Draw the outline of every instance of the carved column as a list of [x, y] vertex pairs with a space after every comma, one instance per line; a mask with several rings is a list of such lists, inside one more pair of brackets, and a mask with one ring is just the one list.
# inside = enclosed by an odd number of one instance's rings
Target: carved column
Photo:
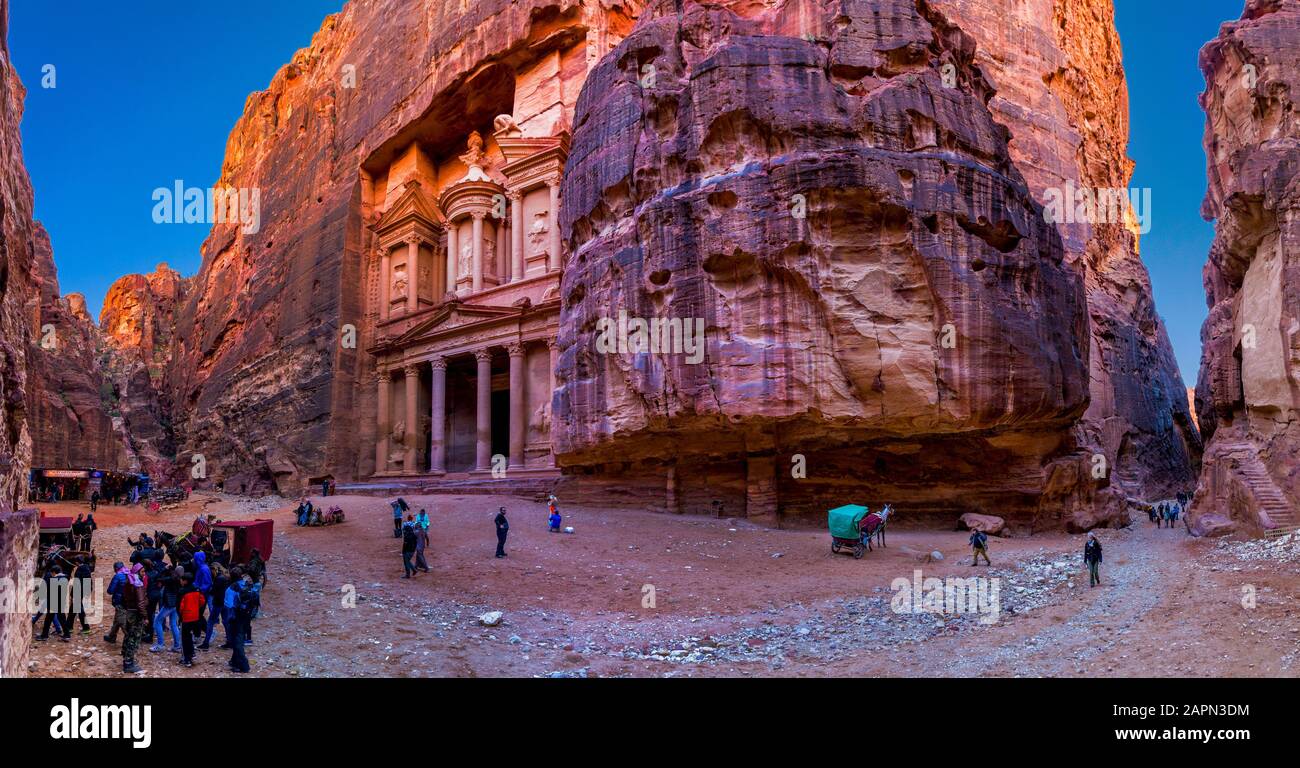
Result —
[[522, 345], [514, 344], [509, 347], [509, 405], [510, 409], [508, 466], [513, 469], [524, 467], [524, 449], [526, 437], [526, 407], [525, 390], [526, 384], [525, 351]]
[[386, 471], [389, 451], [389, 436], [391, 432], [389, 395], [390, 383], [390, 377], [388, 372], [381, 369], [375, 373], [375, 380], [377, 384], [376, 453], [375, 470], [376, 474]]
[[[554, 403], [554, 398], [556, 387], [556, 372], [558, 365], [558, 339], [552, 338], [547, 341], [549, 353], [549, 366], [548, 370], [549, 382], [549, 394], [548, 403], [550, 403], [549, 437], [555, 434], [556, 414]], [[552, 448], [549, 457], [549, 465], [555, 467], [555, 456]]]
[[415, 474], [417, 470], [416, 460], [419, 442], [418, 392], [419, 378], [419, 367], [415, 365], [408, 365], [404, 367], [405, 379], [405, 457], [403, 470], [407, 474]]
[[431, 426], [430, 473], [445, 473], [445, 453], [446, 379], [447, 361], [442, 357], [436, 357], [431, 362], [432, 373], [431, 382]]
[[520, 192], [513, 191], [508, 193], [511, 210], [511, 278], [512, 282], [523, 279], [525, 271], [524, 223], [522, 196]]
[[391, 264], [390, 248], [386, 246], [381, 246], [380, 274], [379, 278], [380, 282], [379, 290], [380, 302], [379, 315], [381, 322], [389, 320], [390, 312]]
[[555, 271], [561, 269], [561, 239], [559, 226], [560, 178], [557, 174], [548, 179], [547, 183], [550, 195], [550, 206], [548, 220], [549, 225], [550, 245], [548, 257], [548, 270]]
[[448, 246], [446, 266], [447, 286], [447, 292], [457, 293], [458, 266], [459, 262], [458, 223], [454, 221], [449, 221], [447, 229], [448, 239]]
[[419, 249], [420, 239], [412, 236], [405, 241], [408, 247], [407, 264], [408, 277], [406, 310], [408, 314], [418, 311], [419, 279]]
[[477, 361], [476, 458], [476, 470], [486, 471], [491, 469], [491, 352], [487, 349], [482, 349], [474, 353]]
[[496, 230], [496, 263], [493, 268], [500, 285], [509, 282], [511, 271], [508, 250], [509, 236], [507, 230], [508, 218], [503, 216], [496, 219], [494, 223]]
[[484, 270], [483, 257], [483, 213], [475, 211], [472, 215], [472, 292], [477, 293], [482, 291]]

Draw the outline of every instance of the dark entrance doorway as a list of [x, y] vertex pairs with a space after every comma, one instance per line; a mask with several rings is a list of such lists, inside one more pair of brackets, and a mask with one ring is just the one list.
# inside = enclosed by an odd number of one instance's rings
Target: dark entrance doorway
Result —
[[498, 455], [507, 456], [509, 444], [509, 390], [500, 390], [491, 392], [491, 424], [492, 428], [491, 443], [492, 456]]

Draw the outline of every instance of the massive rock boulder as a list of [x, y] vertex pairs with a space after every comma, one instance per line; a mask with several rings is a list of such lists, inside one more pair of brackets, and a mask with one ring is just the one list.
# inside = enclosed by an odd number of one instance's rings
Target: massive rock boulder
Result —
[[[564, 188], [563, 227], [568, 236], [555, 440], [572, 489], [645, 504], [646, 492], [661, 494], [668, 509], [737, 510], [762, 519], [816, 511], [843, 500], [895, 501], [901, 520], [994, 511], [1018, 527], [1087, 527], [1125, 522], [1125, 495], [1190, 486], [1199, 445], [1163, 328], [1155, 313], [1131, 220], [1047, 223], [1042, 204], [1056, 191], [1121, 187], [1128, 183], [1124, 84], [1110, 3], [843, 1], [827, 6], [793, 0], [779, 3], [655, 3], [643, 11], [634, 30], [590, 75], [580, 98]], [[703, 351], [608, 345], [609, 319], [666, 320], [704, 328]]]
[[1300, 183], [1300, 123], [1294, 98], [1300, 91], [1300, 3], [1295, 0], [1249, 0], [1240, 21], [1222, 25], [1219, 36], [1201, 50], [1200, 63], [1208, 85], [1200, 100], [1207, 116], [1205, 139], [1209, 182], [1202, 215], [1216, 223], [1216, 236], [1203, 272], [1210, 313], [1202, 329], [1203, 354], [1195, 401], [1202, 429], [1209, 439], [1199, 487], [1188, 514], [1194, 533], [1281, 531], [1300, 523], [1296, 511], [1300, 504]]

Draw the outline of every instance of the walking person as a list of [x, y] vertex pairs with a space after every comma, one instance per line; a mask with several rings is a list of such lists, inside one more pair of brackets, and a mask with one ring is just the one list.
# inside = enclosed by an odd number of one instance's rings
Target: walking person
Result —
[[180, 624], [178, 612], [180, 597], [182, 569], [178, 566], [173, 569], [164, 569], [160, 572], [157, 580], [159, 597], [158, 608], [153, 620], [153, 628], [154, 642], [150, 649], [151, 653], [164, 650], [166, 631], [169, 626], [173, 641], [170, 651], [177, 652], [181, 651]]
[[495, 557], [500, 558], [508, 557], [505, 551], [505, 545], [509, 529], [509, 523], [506, 514], [506, 507], [501, 506], [494, 520], [496, 530], [497, 546]]
[[45, 598], [44, 611], [45, 619], [41, 633], [36, 639], [41, 641], [48, 640], [51, 623], [54, 623], [62, 640], [67, 642], [70, 638], [70, 627], [65, 620], [65, 608], [68, 604], [69, 593], [68, 586], [68, 581], [60, 566], [52, 565], [47, 569], [45, 577]]
[[92, 513], [97, 510], [97, 506], [100, 499], [100, 494], [98, 490], [92, 492], [90, 499], [90, 509]]
[[1084, 560], [1088, 567], [1090, 580], [1090, 588], [1100, 584], [1099, 567], [1102, 561], [1102, 547], [1100, 543], [1097, 539], [1095, 533], [1090, 532], [1084, 550]]
[[[425, 557], [425, 550], [429, 540], [427, 526], [422, 526], [417, 519], [415, 523], [412, 527], [414, 531], [416, 539], [415, 560], [415, 568], [416, 568], [426, 573], [430, 572]], [[424, 515], [423, 510], [420, 515]]]
[[393, 513], [394, 538], [400, 538], [403, 536], [402, 531], [402, 516], [404, 512], [409, 509], [408, 505], [401, 497], [391, 502]]
[[228, 627], [232, 655], [229, 664], [230, 670], [239, 673], [247, 673], [250, 669], [245, 650], [244, 625], [250, 620], [250, 611], [243, 595], [245, 586], [250, 580], [237, 568], [232, 571], [231, 583], [226, 592], [225, 603], [231, 623]]
[[417, 549], [418, 540], [415, 530], [415, 525], [412, 517], [408, 515], [407, 521], [402, 527], [402, 555], [404, 566], [404, 574], [402, 578], [408, 579], [415, 575], [417, 571], [412, 561]]
[[122, 595], [128, 572], [126, 567], [120, 560], [113, 565], [114, 574], [105, 592], [109, 596], [114, 612], [113, 622], [109, 631], [103, 638], [105, 642], [115, 643], [119, 629], [125, 629], [126, 616], [122, 604]]
[[134, 673], [139, 672], [135, 657], [143, 635], [148, 604], [147, 581], [143, 565], [135, 562], [128, 572], [122, 595], [122, 606], [125, 613], [124, 636], [121, 649], [124, 673]]
[[973, 530], [969, 540], [973, 550], [973, 559], [972, 566], [977, 566], [979, 558], [983, 557], [987, 566], [992, 566], [987, 551], [987, 535], [979, 529]]
[[86, 563], [84, 556], [77, 556], [76, 565], [69, 587], [69, 610], [66, 618], [67, 632], [71, 632], [74, 618], [79, 619], [81, 626], [80, 634], [85, 635], [90, 633], [90, 628], [86, 620], [85, 607], [85, 596], [92, 587], [92, 580], [93, 572], [90, 565]]

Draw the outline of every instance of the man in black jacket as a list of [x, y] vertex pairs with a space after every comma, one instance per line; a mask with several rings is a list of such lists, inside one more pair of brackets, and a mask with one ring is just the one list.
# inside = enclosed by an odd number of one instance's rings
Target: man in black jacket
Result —
[[509, 529], [509, 523], [506, 514], [506, 508], [502, 506], [494, 520], [496, 528], [497, 546], [495, 557], [502, 558], [507, 556], [504, 549]]
[[1090, 576], [1090, 587], [1100, 584], [1099, 567], [1102, 560], [1102, 547], [1096, 537], [1095, 533], [1090, 532], [1087, 542], [1084, 549], [1084, 560], [1088, 567]]
[[412, 559], [416, 552], [418, 540], [414, 529], [415, 525], [412, 515], [408, 514], [406, 522], [401, 526], [402, 542], [402, 556], [404, 564], [404, 579], [409, 579], [417, 572]]

